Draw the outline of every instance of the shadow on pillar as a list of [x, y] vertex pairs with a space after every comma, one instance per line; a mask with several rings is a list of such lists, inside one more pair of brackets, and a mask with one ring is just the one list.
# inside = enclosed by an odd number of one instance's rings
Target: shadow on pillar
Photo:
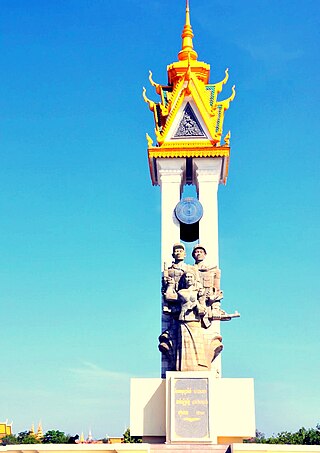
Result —
[[187, 242], [193, 242], [198, 240], [199, 238], [199, 222], [197, 222], [193, 224], [185, 224], [181, 222], [180, 223], [180, 237], [182, 241]]

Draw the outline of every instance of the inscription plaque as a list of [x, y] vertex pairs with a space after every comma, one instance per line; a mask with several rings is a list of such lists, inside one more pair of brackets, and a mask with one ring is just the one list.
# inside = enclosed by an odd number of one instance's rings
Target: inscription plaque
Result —
[[180, 378], [175, 379], [174, 390], [174, 409], [173, 414], [175, 421], [175, 437], [182, 439], [203, 439], [201, 440], [209, 439], [210, 435], [209, 424], [209, 412], [208, 408], [209, 404], [209, 384], [207, 378]]

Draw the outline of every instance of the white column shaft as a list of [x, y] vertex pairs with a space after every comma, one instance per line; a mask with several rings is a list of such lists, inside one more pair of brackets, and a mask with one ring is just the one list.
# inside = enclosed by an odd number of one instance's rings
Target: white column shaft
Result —
[[[215, 266], [219, 266], [219, 252], [218, 229], [218, 187], [221, 177], [222, 158], [209, 159], [195, 159], [196, 177], [196, 182], [198, 193], [198, 197], [203, 207], [204, 214], [199, 224], [199, 242], [206, 248], [208, 263]], [[206, 331], [206, 335], [211, 339], [216, 335], [220, 335], [220, 321], [214, 321]], [[212, 370], [217, 377], [222, 377], [221, 357], [221, 353], [214, 361], [212, 365]]]
[[163, 269], [164, 263], [171, 264], [172, 260], [172, 247], [174, 243], [180, 242], [180, 225], [174, 214], [174, 210], [177, 204], [180, 200], [182, 187], [183, 171], [183, 167], [184, 159], [158, 159], [158, 169], [160, 178], [161, 192], [161, 253], [162, 267]]
[[195, 159], [196, 171], [196, 180], [199, 200], [202, 204], [204, 213], [199, 225], [199, 240], [200, 244], [204, 245], [206, 249], [208, 257], [208, 261], [214, 265], [219, 266], [219, 252], [218, 229], [218, 187], [220, 180], [222, 162], [222, 158], [216, 158], [214, 159]]

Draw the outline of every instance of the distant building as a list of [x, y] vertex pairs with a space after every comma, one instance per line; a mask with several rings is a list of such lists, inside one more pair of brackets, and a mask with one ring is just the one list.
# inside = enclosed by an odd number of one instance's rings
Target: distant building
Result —
[[12, 434], [12, 423], [10, 424], [9, 425], [7, 421], [3, 423], [0, 422], [0, 439], [1, 439], [6, 436]]
[[110, 444], [123, 443], [124, 440], [123, 437], [109, 437], [109, 442]]

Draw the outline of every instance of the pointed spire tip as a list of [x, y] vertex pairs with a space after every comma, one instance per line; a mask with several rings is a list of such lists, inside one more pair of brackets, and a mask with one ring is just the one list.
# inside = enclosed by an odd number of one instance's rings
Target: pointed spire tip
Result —
[[189, 0], [186, 0], [186, 14], [185, 23], [182, 34], [182, 48], [178, 55], [178, 57], [180, 61], [189, 59], [189, 57], [193, 60], [197, 60], [198, 56], [196, 52], [193, 48], [193, 37], [194, 37], [191, 25], [190, 18]]

